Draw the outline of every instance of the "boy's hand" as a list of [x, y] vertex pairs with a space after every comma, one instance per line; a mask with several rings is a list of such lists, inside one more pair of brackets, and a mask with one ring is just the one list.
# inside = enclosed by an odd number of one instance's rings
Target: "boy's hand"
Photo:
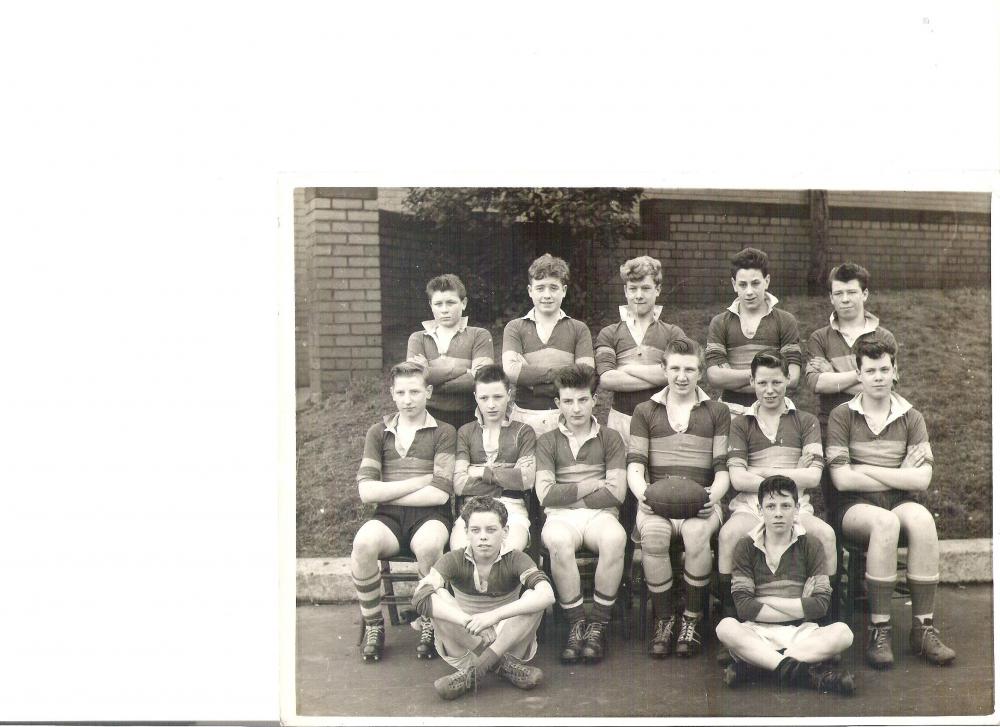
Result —
[[481, 632], [488, 630], [493, 631], [492, 627], [500, 620], [495, 616], [493, 611], [483, 612], [472, 616], [465, 626], [466, 630], [473, 635], [481, 635]]
[[481, 632], [479, 635], [482, 640], [482, 646], [487, 647], [495, 641], [497, 637], [494, 627], [489, 627]]
[[802, 597], [807, 597], [811, 596], [814, 590], [816, 581], [816, 576], [812, 576], [807, 578], [804, 584], [802, 593]]
[[804, 469], [809, 467], [813, 460], [813, 456], [809, 453], [804, 452], [798, 460], [796, 467], [798, 469]]
[[481, 479], [484, 477], [485, 469], [485, 465], [473, 465], [468, 468], [467, 473], [469, 477], [473, 477]]
[[822, 358], [814, 358], [809, 361], [808, 368], [812, 371], [820, 373], [831, 373], [835, 371], [831, 362]]
[[697, 515], [698, 518], [705, 519], [709, 518], [713, 514], [716, 503], [710, 499], [699, 511]]

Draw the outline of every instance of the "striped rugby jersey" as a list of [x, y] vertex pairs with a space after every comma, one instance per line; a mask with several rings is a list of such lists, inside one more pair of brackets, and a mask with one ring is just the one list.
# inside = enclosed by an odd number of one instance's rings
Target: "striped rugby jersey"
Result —
[[456, 432], [452, 426], [444, 422], [438, 423], [429, 413], [425, 413], [425, 423], [415, 434], [409, 449], [405, 452], [398, 451], [396, 444], [396, 427], [399, 417], [398, 413], [384, 417], [383, 421], [371, 426], [366, 434], [364, 451], [357, 476], [357, 482], [372, 481], [391, 482], [428, 474], [433, 475], [430, 485], [450, 494], [453, 492], [453, 480], [455, 464]]
[[[787, 469], [796, 469], [803, 454], [809, 455], [809, 467], [814, 467], [822, 471], [824, 462], [818, 419], [811, 413], [795, 409], [794, 403], [786, 397], [784, 401], [786, 410], [780, 417], [775, 438], [771, 440], [761, 429], [757, 416], [759, 401], [749, 408], [745, 414], [733, 417], [730, 433], [727, 465], [730, 469], [737, 468], [747, 469], [753, 466]], [[758, 503], [756, 492], [737, 492], [730, 503], [730, 509], [735, 510], [736, 503], [740, 501], [756, 510]], [[808, 492], [799, 492], [799, 503], [802, 508], [810, 505]]]
[[[535, 455], [536, 437], [532, 426], [505, 418], [501, 425], [497, 452], [487, 453], [484, 443], [484, 428], [481, 422], [481, 415], [477, 408], [475, 421], [465, 424], [458, 430], [454, 482], [455, 495], [469, 496], [480, 495], [522, 497], [533, 488], [535, 479]], [[485, 465], [484, 476], [472, 478], [468, 476], [469, 465]]]
[[547, 342], [543, 343], [537, 333], [534, 307], [529, 313], [506, 324], [503, 335], [502, 352], [513, 351], [522, 355], [529, 364], [521, 369], [515, 388], [515, 403], [524, 409], [543, 410], [556, 408], [554, 401], [558, 394], [551, 382], [553, 370], [573, 364], [580, 358], [594, 358], [591, 334], [586, 324], [569, 316], [560, 309], [557, 322]]
[[864, 414], [862, 403], [863, 394], [859, 394], [846, 403], [835, 407], [830, 415], [827, 430], [827, 460], [831, 469], [852, 464], [862, 464], [896, 468], [900, 467], [908, 454], [918, 450], [922, 452], [927, 463], [933, 464], [933, 456], [923, 415], [899, 395], [892, 393], [890, 397], [890, 413], [882, 430], [877, 433], [872, 431]]
[[415, 361], [427, 367], [429, 372], [427, 383], [435, 386], [427, 404], [430, 408], [445, 411], [468, 411], [475, 407], [473, 396], [474, 384], [471, 375], [457, 378], [464, 378], [463, 383], [453, 383], [455, 379], [445, 379], [429, 364], [437, 359], [446, 359], [453, 364], [456, 370], [473, 369], [493, 362], [493, 343], [491, 335], [486, 329], [468, 326], [468, 317], [462, 317], [457, 331], [450, 341], [445, 354], [439, 353], [436, 336], [438, 325], [434, 320], [422, 322], [423, 330], [412, 333], [408, 340], [406, 357], [408, 361]]
[[717, 472], [727, 472], [726, 459], [731, 420], [729, 409], [725, 404], [711, 400], [703, 390], [697, 389], [698, 403], [691, 409], [687, 430], [679, 432], [670, 424], [666, 407], [668, 388], [664, 388], [650, 399], [636, 407], [631, 422], [627, 464], [638, 463], [646, 466], [648, 482], [654, 482], [671, 475], [690, 478], [709, 489]]
[[[857, 371], [856, 360], [851, 350], [853, 343], [859, 340], [875, 340], [890, 344], [898, 351], [895, 338], [891, 332], [879, 325], [879, 318], [865, 311], [866, 325], [861, 334], [849, 345], [841, 331], [837, 321], [836, 312], [830, 315], [830, 324], [813, 332], [806, 344], [806, 354], [807, 364], [804, 370], [805, 383], [815, 392], [820, 372], [819, 367], [822, 362], [832, 366], [834, 372]], [[837, 406], [848, 401], [860, 391], [860, 381], [853, 392], [849, 391], [829, 394], [818, 394], [819, 402], [819, 421], [825, 426], [832, 410]], [[898, 367], [894, 373], [894, 381], [898, 382]]]
[[533, 588], [541, 582], [550, 582], [548, 578], [524, 552], [504, 546], [492, 566], [485, 584], [480, 580], [470, 546], [445, 553], [418, 584], [412, 598], [412, 602], [417, 612], [424, 616], [433, 616], [431, 596], [436, 590], [450, 586], [459, 605], [465, 613], [472, 615], [485, 612], [518, 600], [522, 588]]
[[619, 506], [624, 500], [627, 488], [625, 467], [626, 449], [621, 437], [617, 432], [599, 424], [594, 416], [589, 434], [582, 443], [577, 443], [566, 426], [564, 418], [560, 415], [558, 428], [545, 433], [538, 438], [536, 446], [536, 474], [535, 487], [538, 499], [548, 513], [552, 508], [581, 508], [608, 509], [616, 513]]
[[[825, 554], [821, 542], [807, 533], [797, 522], [793, 526], [793, 540], [782, 554], [774, 570], [768, 563], [764, 543], [764, 526], [762, 522], [738, 541], [734, 549], [731, 591], [739, 618], [745, 621], [753, 621], [764, 605], [757, 598], [769, 596], [801, 599], [804, 616], [803, 620], [813, 621], [825, 615], [830, 604], [832, 590], [825, 569]], [[811, 579], [813, 592], [807, 596], [803, 595], [806, 582]], [[799, 621], [790, 617], [789, 621]]]
[[[654, 306], [652, 321], [643, 335], [641, 343], [636, 341], [634, 317], [627, 305], [619, 307], [621, 321], [604, 327], [599, 333], [595, 342], [596, 371], [599, 376], [622, 365], [631, 363], [659, 365], [667, 345], [670, 341], [685, 336], [684, 331], [678, 326], [658, 320], [663, 306]], [[660, 388], [653, 386], [643, 390], [613, 393], [613, 409], [630, 417], [638, 404], [649, 399]]]
[[[717, 315], [710, 322], [707, 344], [705, 350], [706, 366], [730, 367], [739, 370], [748, 370], [755, 354], [764, 349], [777, 349], [784, 355], [790, 365], [801, 365], [801, 353], [798, 324], [793, 314], [775, 307], [779, 300], [770, 293], [765, 293], [768, 312], [760, 321], [753, 337], [748, 339], [743, 333], [739, 313], [739, 299], [735, 300], [728, 309]], [[737, 389], [724, 391], [722, 397], [723, 401], [749, 406], [757, 400], [752, 384]]]

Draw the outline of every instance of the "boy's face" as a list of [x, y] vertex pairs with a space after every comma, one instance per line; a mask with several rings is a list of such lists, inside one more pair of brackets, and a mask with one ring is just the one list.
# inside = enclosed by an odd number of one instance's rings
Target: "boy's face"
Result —
[[769, 283], [769, 275], [765, 276], [759, 269], [739, 269], [732, 280], [733, 288], [739, 299], [741, 309], [750, 312], [755, 312], [765, 305], [765, 296]]
[[554, 401], [570, 427], [580, 427], [591, 421], [592, 413], [596, 398], [588, 388], [577, 389], [573, 388], [564, 388], [559, 390], [559, 395]]
[[509, 399], [509, 391], [501, 381], [486, 383], [476, 383], [474, 394], [476, 404], [485, 422], [494, 423], [502, 421], [507, 410]]
[[407, 417], [416, 417], [424, 412], [427, 399], [431, 396], [432, 387], [426, 384], [423, 377], [418, 375], [410, 376], [397, 376], [392, 384], [391, 392], [392, 398], [399, 412]]
[[787, 386], [789, 382], [789, 377], [785, 375], [781, 368], [774, 368], [762, 366], [758, 366], [754, 378], [753, 383], [757, 398], [763, 410], [774, 411], [780, 409], [783, 403]]
[[868, 290], [862, 290], [860, 282], [856, 279], [845, 282], [837, 280], [832, 281], [830, 299], [836, 313], [840, 317], [847, 320], [853, 320], [859, 315], [864, 315], [864, 305], [868, 298]]
[[700, 380], [701, 374], [698, 356], [691, 354], [670, 353], [662, 364], [667, 380], [667, 385], [671, 391], [677, 394], [687, 394], [693, 392]]
[[558, 278], [549, 277], [531, 280], [528, 289], [529, 295], [536, 309], [541, 313], [552, 314], [558, 311], [565, 296], [567, 288]]
[[458, 325], [467, 304], [467, 299], [463, 298], [460, 299], [455, 291], [436, 291], [431, 295], [430, 305], [436, 322], [440, 325], [450, 328]]
[[788, 533], [791, 529], [799, 508], [797, 503], [792, 496], [784, 493], [766, 494], [761, 503], [765, 529], [770, 532], [781, 534]]
[[623, 286], [628, 306], [637, 317], [642, 317], [648, 315], [655, 305], [656, 299], [661, 289], [660, 285], [655, 284], [650, 274], [638, 281], [629, 281]]
[[866, 396], [877, 399], [887, 398], [891, 392], [894, 368], [890, 355], [886, 353], [879, 358], [873, 359], [862, 355], [858, 376], [863, 388], [863, 392]]
[[466, 525], [466, 534], [474, 553], [484, 559], [494, 560], [498, 554], [503, 542], [507, 536], [508, 527], [501, 525], [500, 518], [495, 512], [474, 512], [469, 516], [469, 521]]

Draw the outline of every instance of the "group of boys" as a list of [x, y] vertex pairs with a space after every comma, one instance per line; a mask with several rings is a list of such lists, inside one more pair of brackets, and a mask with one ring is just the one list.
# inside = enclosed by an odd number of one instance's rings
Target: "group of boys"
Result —
[[[823, 483], [830, 519], [849, 540], [867, 546], [866, 584], [870, 609], [865, 657], [876, 669], [892, 666], [890, 602], [896, 579], [896, 549], [901, 531], [908, 541], [907, 579], [913, 603], [910, 648], [936, 665], [953, 662], [956, 653], [942, 643], [932, 618], [939, 560], [934, 518], [914, 497], [930, 483], [933, 460], [923, 416], [892, 389], [897, 377], [895, 339], [866, 308], [868, 271], [848, 262], [830, 273], [831, 322], [811, 335], [803, 358], [796, 320], [769, 291], [769, 260], [761, 250], [746, 248], [731, 258], [734, 303], [712, 319], [705, 350], [678, 327], [660, 320], [661, 262], [644, 255], [620, 266], [625, 296], [619, 322], [602, 328], [593, 345], [589, 328], [561, 310], [570, 272], [564, 260], [545, 254], [528, 268], [531, 311], [505, 325], [501, 365], [495, 364], [490, 332], [468, 325], [466, 288], [454, 274], [435, 277], [426, 286], [434, 318], [409, 337], [407, 360], [391, 368], [390, 386], [397, 412], [369, 429], [357, 481], [361, 499], [378, 507], [354, 538], [351, 567], [364, 621], [362, 658], [379, 659], [384, 645], [379, 560], [409, 549], [422, 576], [413, 598], [419, 631], [418, 657], [442, 656], [456, 671], [434, 682], [440, 697], [451, 699], [474, 690], [489, 671], [526, 690], [540, 684], [542, 671], [530, 665], [541, 615], [556, 599], [570, 627], [560, 661], [596, 663], [603, 658], [606, 631], [622, 580], [628, 536], [641, 548], [641, 562], [655, 620], [647, 652], [653, 657], [696, 655], [701, 649], [701, 624], [712, 567], [711, 539], [718, 537], [718, 567], [723, 616], [717, 628], [724, 681], [732, 686], [761, 670], [776, 674], [780, 684], [807, 684], [824, 691], [852, 693], [855, 679], [834, 663], [854, 639], [850, 627], [826, 619], [838, 556], [834, 529], [814, 514], [808, 492]], [[662, 518], [645, 501], [647, 485], [670, 476], [689, 478], [705, 488], [708, 500], [694, 518]], [[545, 514], [541, 534], [555, 587], [524, 551], [530, 539], [528, 499], [533, 491]], [[597, 555], [591, 613], [585, 613], [576, 554], [582, 546]], [[683, 541], [684, 602], [678, 614], [669, 547], [677, 537]], [[789, 396], [804, 373], [805, 384], [819, 395], [819, 417], [797, 409]], [[598, 384], [614, 393], [606, 427], [593, 414]], [[629, 491], [637, 502], [633, 533], [626, 533], [619, 513]], [[698, 386], [703, 376], [724, 394], [715, 402]], [[453, 525], [450, 519], [452, 494], [465, 504]]]

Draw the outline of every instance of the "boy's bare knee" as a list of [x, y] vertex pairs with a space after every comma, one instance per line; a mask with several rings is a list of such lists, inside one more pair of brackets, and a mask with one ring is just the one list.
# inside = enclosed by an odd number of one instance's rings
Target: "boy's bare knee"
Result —
[[831, 633], [835, 643], [836, 648], [841, 651], [847, 649], [852, 645], [854, 638], [854, 634], [848, 625], [842, 622], [836, 622], [830, 625]]
[[724, 617], [719, 623], [716, 628], [717, 637], [724, 642], [731, 642], [735, 639], [737, 631], [741, 628], [740, 622], [732, 617]]
[[614, 557], [619, 555], [623, 556], [626, 539], [626, 535], [623, 528], [619, 527], [615, 528], [607, 528], [601, 535], [599, 539], [600, 554]]
[[575, 546], [569, 533], [562, 528], [554, 528], [550, 529], [543, 529], [542, 536], [543, 543], [553, 557], [564, 557], [568, 554], [570, 557], [575, 551]]

